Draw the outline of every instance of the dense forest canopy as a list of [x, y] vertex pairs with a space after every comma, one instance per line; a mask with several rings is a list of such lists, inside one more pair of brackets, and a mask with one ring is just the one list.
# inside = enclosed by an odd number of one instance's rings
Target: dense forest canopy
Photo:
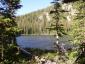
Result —
[[[17, 51], [16, 49], [13, 53], [12, 49], [13, 51], [15, 47], [16, 48], [17, 48], [16, 43], [16, 37], [18, 34], [20, 30], [19, 30], [15, 21], [15, 16], [16, 18], [15, 14], [16, 10], [20, 8], [21, 8], [20, 1], [21, 0], [0, 0], [0, 64], [3, 63], [4, 64], [4, 63], [8, 64], [6, 63], [11, 64], [14, 62], [16, 62], [15, 58], [12, 56], [16, 56], [16, 51]], [[17, 57], [16, 58], [17, 60]], [[6, 60], [8, 61], [5, 61]]]
[[[18, 25], [18, 27], [22, 29], [22, 34], [54, 34], [55, 32], [56, 31], [51, 31], [48, 29], [46, 29], [50, 27], [52, 22], [54, 21], [52, 17], [53, 15], [50, 14], [50, 12], [53, 8], [53, 5], [50, 6], [44, 9], [30, 13], [22, 16], [18, 16], [16, 19], [16, 21]], [[72, 20], [75, 15], [74, 12], [75, 14], [76, 10], [73, 6], [74, 3], [69, 3], [71, 4], [66, 3], [68, 4], [62, 4], [62, 7], [61, 8], [65, 10], [65, 9], [70, 12], [67, 12], [61, 13], [62, 17], [60, 21], [64, 26], [64, 27], [66, 30], [67, 32], [69, 30], [70, 26], [70, 25], [72, 22]]]
[[48, 27], [51, 20], [51, 16], [49, 14], [50, 9], [51, 11], [52, 6], [51, 6], [49, 7], [48, 8], [37, 11], [36, 11], [32, 13], [26, 14], [27, 15], [17, 17], [16, 20], [19, 28], [23, 29], [23, 32], [21, 33], [26, 34], [36, 34], [47, 33], [48, 31], [47, 29], [46, 31], [47, 25]]

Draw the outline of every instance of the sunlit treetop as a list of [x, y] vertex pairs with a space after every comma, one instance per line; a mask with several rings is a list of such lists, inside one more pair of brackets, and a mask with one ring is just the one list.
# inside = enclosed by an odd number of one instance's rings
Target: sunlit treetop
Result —
[[[63, 0], [64, 3], [75, 2], [80, 0]], [[81, 0], [84, 1], [85, 3], [85, 0]]]

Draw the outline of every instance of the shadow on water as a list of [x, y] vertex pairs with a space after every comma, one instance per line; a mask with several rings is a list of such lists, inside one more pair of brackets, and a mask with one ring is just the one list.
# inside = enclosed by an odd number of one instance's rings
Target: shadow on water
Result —
[[[52, 35], [30, 35], [26, 36], [22, 36], [15, 38], [17, 39], [17, 43], [20, 47], [25, 48], [38, 48], [44, 50], [45, 49], [50, 50], [54, 50], [55, 48], [54, 47], [54, 43], [56, 40], [54, 36]], [[60, 44], [63, 43], [65, 44], [65, 48], [67, 48], [71, 47], [71, 43], [68, 41], [68, 37], [63, 37], [61, 38], [60, 39]]]

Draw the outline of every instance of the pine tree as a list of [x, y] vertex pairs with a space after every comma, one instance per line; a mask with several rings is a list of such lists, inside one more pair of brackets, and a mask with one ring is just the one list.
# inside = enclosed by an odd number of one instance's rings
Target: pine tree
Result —
[[66, 3], [70, 3], [70, 2], [74, 4], [73, 7], [77, 9], [76, 10], [79, 12], [75, 12], [76, 16], [74, 17], [74, 21], [72, 22], [72, 26], [70, 31], [70, 35], [73, 39], [73, 43], [80, 45], [77, 47], [79, 47], [78, 52], [78, 56], [76, 60], [76, 63], [79, 64], [85, 64], [85, 0], [76, 0], [72, 1], [74, 0], [70, 0], [65, 2]]
[[85, 49], [84, 51], [85, 47], [85, 44], [84, 46], [85, 42], [85, 1], [83, 0], [79, 0], [73, 3], [75, 4], [74, 7], [79, 11], [76, 13], [76, 17], [74, 19], [71, 31], [71, 36], [73, 37], [73, 41], [75, 44], [79, 44], [79, 48], [80, 48], [78, 51], [79, 54], [77, 60], [75, 61], [78, 61], [78, 64], [85, 64], [85, 60], [84, 62], [85, 58]]
[[75, 15], [74, 20], [72, 24], [73, 24], [72, 26], [71, 33], [72, 37], [73, 36], [75, 43], [79, 43], [84, 40], [85, 36], [84, 37], [85, 29], [84, 31], [85, 27], [85, 21], [84, 23], [85, 17], [85, 8], [84, 10], [85, 2], [82, 0], [77, 1], [75, 2], [73, 7], [77, 9], [78, 12], [75, 12], [76, 16]]
[[[8, 56], [6, 54], [7, 50], [11, 48], [11, 46], [12, 46], [16, 44], [15, 41], [16, 41], [16, 37], [18, 34], [20, 30], [17, 28], [17, 25], [15, 21], [15, 16], [16, 18], [15, 14], [16, 10], [20, 8], [21, 7], [20, 2], [20, 0], [0, 0], [0, 43], [2, 44], [0, 44], [2, 47], [2, 57], [1, 56], [0, 58], [2, 58], [3, 61], [4, 61], [6, 57], [4, 56]], [[8, 51], [10, 54], [13, 54], [11, 53]], [[11, 45], [11, 44], [12, 44], [13, 45]], [[11, 56], [11, 55], [10, 55], [10, 56]]]
[[54, 44], [58, 45], [59, 43], [59, 37], [63, 37], [61, 36], [66, 35], [66, 33], [64, 29], [64, 25], [62, 24], [60, 19], [63, 17], [61, 13], [63, 12], [67, 12], [63, 10], [62, 11], [61, 4], [58, 0], [54, 0], [52, 3], [54, 4], [54, 8], [51, 12], [50, 10], [50, 14], [54, 15], [53, 16], [53, 20], [50, 27], [48, 28], [51, 32], [52, 30], [56, 32], [55, 34], [56, 38], [56, 43]]

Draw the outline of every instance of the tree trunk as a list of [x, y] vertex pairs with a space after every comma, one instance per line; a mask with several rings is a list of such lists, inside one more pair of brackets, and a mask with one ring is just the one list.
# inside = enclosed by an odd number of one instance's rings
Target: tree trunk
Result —
[[59, 44], [59, 37], [57, 33], [56, 36], [56, 44]]

